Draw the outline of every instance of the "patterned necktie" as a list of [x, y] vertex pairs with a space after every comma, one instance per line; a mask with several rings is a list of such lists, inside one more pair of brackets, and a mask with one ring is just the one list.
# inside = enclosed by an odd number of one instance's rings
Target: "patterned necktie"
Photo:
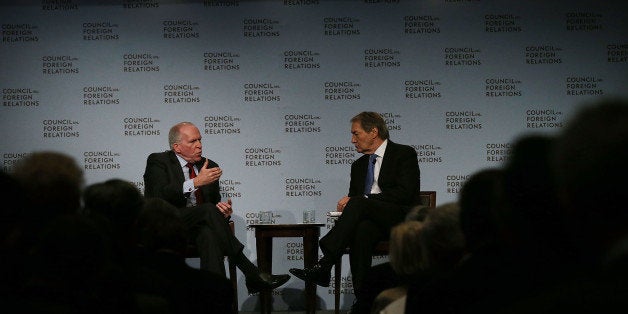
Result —
[[364, 194], [366, 195], [371, 194], [371, 190], [374, 182], [374, 166], [376, 161], [377, 155], [373, 154], [369, 156], [369, 158], [367, 174], [365, 182], [365, 187]]
[[[195, 192], [196, 205], [202, 204], [203, 202], [203, 198], [202, 193], [200, 188], [197, 188]], [[187, 163], [186, 167], [187, 166], [189, 170], [189, 175], [190, 179], [194, 179], [196, 177], [196, 173], [194, 169], [194, 164], [192, 163]]]

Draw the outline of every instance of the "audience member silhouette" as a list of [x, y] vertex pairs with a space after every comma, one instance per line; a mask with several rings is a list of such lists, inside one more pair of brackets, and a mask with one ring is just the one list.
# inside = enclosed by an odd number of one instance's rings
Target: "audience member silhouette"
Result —
[[458, 264], [464, 253], [464, 239], [460, 225], [460, 209], [458, 203], [452, 202], [441, 205], [429, 210], [424, 222], [422, 230], [420, 234], [420, 253], [422, 260], [423, 271], [420, 277], [414, 277], [418, 279], [411, 281], [408, 285], [408, 291], [406, 296], [394, 301], [386, 307], [383, 311], [387, 313], [402, 313], [405, 311], [409, 313], [415, 313], [420, 308], [407, 308], [416, 300], [420, 299], [426, 293], [423, 291], [431, 291], [428, 287], [434, 286], [433, 282], [438, 282]]
[[463, 185], [459, 195], [460, 213], [460, 224], [465, 242], [465, 255], [457, 266], [449, 273], [429, 283], [426, 288], [409, 291], [406, 307], [406, 313], [413, 313], [419, 311], [430, 313], [462, 313], [485, 295], [506, 287], [497, 284], [506, 272], [503, 267], [504, 264], [510, 264], [510, 260], [505, 253], [502, 236], [509, 233], [508, 226], [500, 222], [503, 217], [500, 200], [502, 184], [502, 170], [490, 168], [481, 170], [471, 175]]
[[91, 219], [77, 214], [65, 214], [52, 219], [41, 232], [41, 237], [34, 247], [31, 257], [32, 263], [29, 277], [25, 283], [22, 293], [22, 303], [19, 308], [26, 313], [133, 313], [133, 303], [122, 301], [127, 299], [122, 293], [121, 288], [118, 284], [112, 285], [109, 276], [105, 237], [95, 225]]
[[110, 262], [108, 270], [108, 285], [114, 289], [120, 291], [120, 298], [124, 298], [123, 303], [132, 304], [138, 312], [142, 304], [132, 285], [138, 270], [137, 241], [137, 220], [145, 199], [139, 189], [133, 183], [120, 179], [115, 178], [92, 184], [86, 187], [83, 193], [83, 200], [84, 206], [81, 212], [92, 219], [101, 232], [105, 235], [107, 252]]
[[[355, 292], [356, 298], [351, 310], [352, 314], [364, 313], [367, 314], [371, 312], [373, 307], [373, 303], [376, 297], [382, 292], [387, 289], [393, 288], [406, 285], [410, 278], [406, 276], [402, 276], [394, 271], [390, 261], [382, 263], [373, 266], [368, 270], [364, 279], [364, 284], [356, 288]], [[430, 207], [422, 205], [417, 205], [409, 211], [405, 218], [404, 222], [415, 221], [423, 222]]]
[[[550, 161], [553, 139], [547, 136], [529, 135], [518, 138], [513, 145], [511, 154], [501, 172], [489, 170], [474, 174], [466, 184], [460, 196], [463, 222], [469, 255], [450, 275], [426, 289], [408, 304], [408, 309], [428, 313], [494, 312], [506, 308], [538, 290], [560, 281], [567, 272], [564, 264], [570, 251], [565, 241], [564, 223], [558, 208]], [[494, 189], [500, 185], [504, 187], [499, 190]]]
[[[186, 227], [182, 220], [176, 207], [161, 199], [155, 198], [148, 198], [138, 220], [139, 238], [139, 244], [141, 248], [140, 263], [136, 285], [136, 290], [140, 296], [153, 296], [167, 301], [169, 312], [174, 313], [231, 313], [234, 295], [230, 281], [220, 274], [193, 268], [186, 264], [184, 255], [188, 241]], [[140, 306], [144, 309], [151, 303], [141, 302]], [[151, 300], [155, 298], [144, 298], [141, 300]]]
[[628, 237], [628, 209], [624, 200], [624, 196], [628, 187], [626, 180], [628, 173], [628, 100], [608, 98], [584, 105], [567, 124], [562, 133], [558, 136], [553, 156], [553, 168], [556, 180], [559, 203], [566, 221], [567, 233], [573, 247], [577, 248], [577, 256], [570, 261], [570, 265], [576, 265], [577, 269], [565, 280], [515, 304], [506, 311], [513, 313], [607, 313], [624, 312], [628, 304], [628, 250], [626, 245]]
[[83, 193], [83, 200], [84, 204], [83, 213], [93, 219], [107, 236], [114, 260], [121, 268], [131, 271], [129, 268], [133, 267], [137, 242], [137, 234], [136, 225], [138, 216], [143, 207], [144, 197], [138, 188], [130, 182], [120, 179], [110, 179], [103, 182], [95, 183], [86, 187]]
[[460, 218], [461, 228], [465, 239], [466, 257], [472, 256], [483, 250], [493, 250], [499, 246], [503, 246], [503, 240], [506, 236], [506, 226], [500, 220], [505, 215], [501, 212], [501, 195], [503, 170], [500, 168], [487, 168], [478, 171], [470, 176], [464, 183], [459, 193], [458, 200], [460, 207]]
[[393, 301], [405, 296], [407, 292], [407, 288], [406, 284], [412, 280], [416, 281], [423, 273], [423, 261], [420, 246], [420, 236], [424, 223], [420, 221], [405, 221], [392, 228], [389, 243], [389, 253], [390, 265], [395, 276], [399, 278], [399, 285], [386, 289], [379, 293], [373, 302], [370, 312], [376, 314]]
[[621, 249], [621, 241], [628, 237], [628, 209], [624, 199], [627, 191], [628, 165], [628, 99], [604, 99], [597, 103], [589, 104], [580, 110], [568, 124], [558, 140], [555, 156], [555, 166], [560, 200], [566, 216], [569, 221], [570, 235], [573, 242], [579, 249], [584, 262], [590, 265], [599, 266], [616, 253], [615, 249]]
[[39, 237], [38, 233], [45, 227], [48, 222], [61, 215], [78, 213], [81, 206], [81, 193], [84, 183], [83, 172], [74, 159], [67, 154], [51, 151], [44, 151], [30, 153], [16, 163], [13, 168], [12, 174], [22, 188], [24, 197], [22, 206], [28, 214], [28, 220], [25, 224], [23, 232], [25, 245], [30, 246]]
[[12, 300], [19, 310], [30, 313], [50, 313], [81, 312], [102, 313], [114, 311], [124, 313], [133, 307], [118, 300], [116, 290], [109, 290], [106, 266], [108, 262], [103, 236], [90, 219], [79, 215], [83, 182], [83, 172], [73, 158], [63, 153], [51, 151], [29, 153], [14, 165], [12, 174], [21, 190], [22, 212], [19, 216], [19, 246], [24, 254], [21, 267], [12, 270], [23, 275], [21, 283], [14, 288], [16, 299]]
[[[19, 288], [25, 280], [26, 270], [24, 266], [27, 260], [28, 251], [25, 247], [22, 242], [24, 215], [24, 211], [21, 206], [21, 202], [13, 201], [15, 202], [5, 202], [0, 208], [0, 304], [11, 304], [19, 293]], [[3, 200], [20, 200], [24, 197], [18, 182], [8, 173], [0, 171], [0, 191]]]

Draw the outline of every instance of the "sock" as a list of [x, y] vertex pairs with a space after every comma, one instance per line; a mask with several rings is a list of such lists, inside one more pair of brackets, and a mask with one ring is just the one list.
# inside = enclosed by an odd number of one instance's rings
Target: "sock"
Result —
[[250, 278], [254, 277], [259, 275], [259, 269], [244, 255], [242, 251], [241, 251], [235, 256], [234, 260], [234, 264], [235, 262], [237, 268], [241, 270], [245, 277]]
[[332, 258], [326, 255], [322, 255], [324, 256], [318, 261], [318, 264], [322, 266], [324, 269], [328, 269], [331, 270], [332, 266], [335, 265], [335, 259]]

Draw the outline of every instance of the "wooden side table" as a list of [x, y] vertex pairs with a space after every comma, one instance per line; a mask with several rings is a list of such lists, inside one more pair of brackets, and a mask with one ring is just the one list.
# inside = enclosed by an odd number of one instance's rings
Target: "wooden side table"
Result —
[[[307, 268], [312, 267], [317, 263], [318, 249], [318, 242], [320, 234], [320, 228], [325, 224], [314, 224], [252, 224], [248, 226], [255, 229], [256, 244], [258, 264], [260, 271], [272, 274], [272, 241], [274, 237], [299, 237], [303, 238], [304, 254], [304, 266]], [[316, 309], [316, 287], [315, 283], [305, 283], [306, 307], [306, 313], [315, 313]], [[260, 297], [261, 313], [271, 313], [271, 295], [272, 291], [260, 291]]]

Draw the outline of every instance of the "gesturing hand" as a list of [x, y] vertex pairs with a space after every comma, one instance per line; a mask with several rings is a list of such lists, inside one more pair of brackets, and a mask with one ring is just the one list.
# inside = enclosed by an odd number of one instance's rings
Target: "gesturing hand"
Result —
[[197, 176], [194, 180], [195, 187], [198, 187], [210, 184], [216, 181], [220, 178], [222, 174], [222, 170], [218, 167], [208, 168], [208, 160], [206, 159]]

